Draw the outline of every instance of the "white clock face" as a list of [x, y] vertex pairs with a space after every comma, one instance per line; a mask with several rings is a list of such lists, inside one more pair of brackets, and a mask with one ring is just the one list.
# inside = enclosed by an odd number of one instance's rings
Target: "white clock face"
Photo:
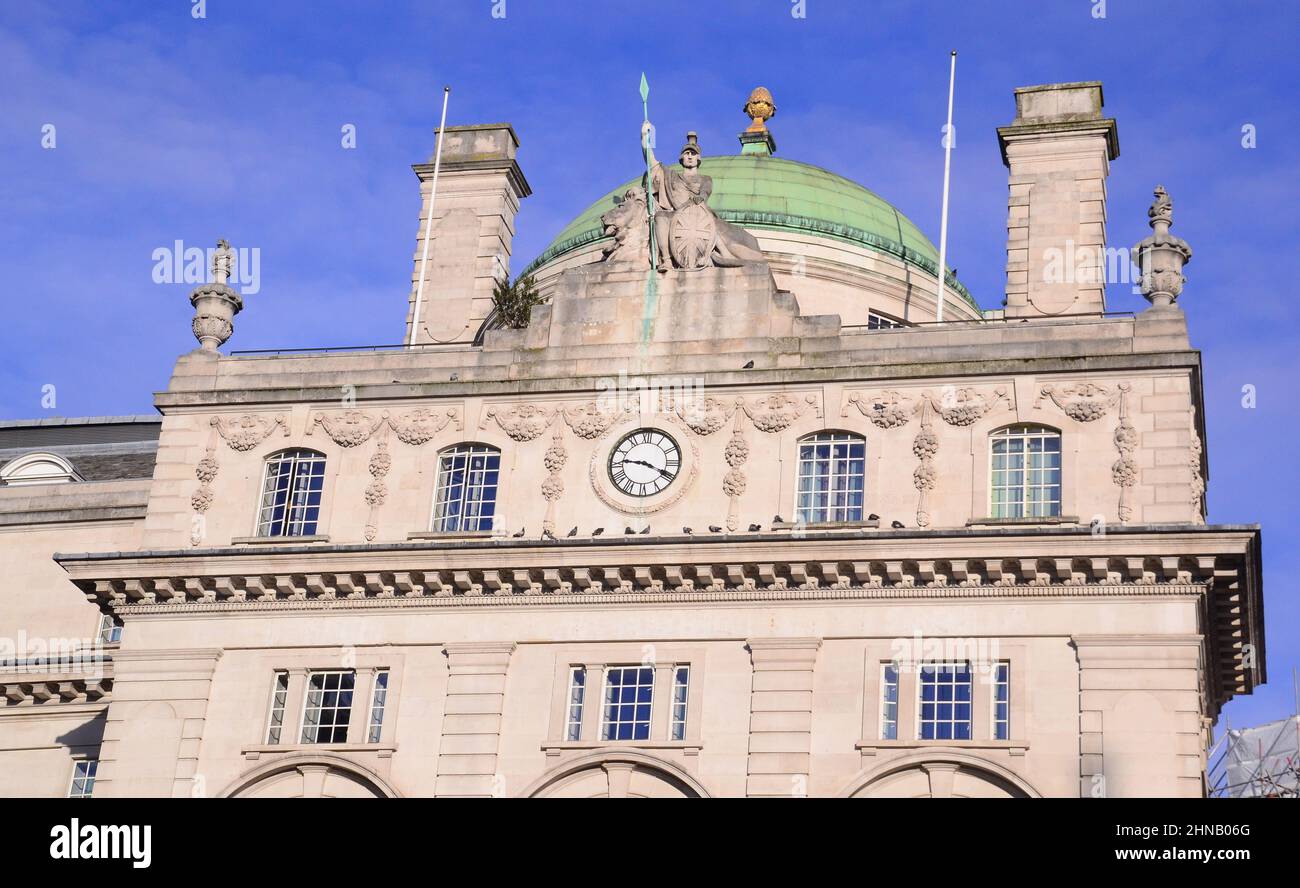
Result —
[[610, 479], [619, 490], [628, 495], [641, 497], [654, 495], [666, 489], [678, 475], [681, 467], [681, 452], [675, 440], [663, 432], [653, 429], [639, 429], [624, 436], [611, 453], [609, 464]]

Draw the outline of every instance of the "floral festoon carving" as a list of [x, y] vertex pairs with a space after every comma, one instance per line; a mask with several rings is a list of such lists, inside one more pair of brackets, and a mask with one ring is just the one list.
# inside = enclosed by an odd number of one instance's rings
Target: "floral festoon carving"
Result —
[[231, 449], [242, 452], [251, 450], [263, 441], [277, 426], [282, 427], [285, 437], [290, 432], [282, 414], [270, 417], [262, 415], [244, 414], [236, 417], [222, 416], [213, 416], [209, 422]]
[[594, 440], [604, 435], [614, 423], [622, 419], [628, 412], [624, 409], [604, 409], [604, 406], [593, 401], [571, 408], [561, 408], [561, 413], [565, 421], [578, 437], [587, 440]]
[[1126, 523], [1132, 519], [1131, 491], [1138, 479], [1138, 467], [1134, 457], [1139, 441], [1139, 434], [1130, 421], [1128, 415], [1128, 395], [1132, 386], [1126, 383], [1119, 383], [1119, 421], [1113, 438], [1120, 457], [1112, 464], [1112, 477], [1114, 482], [1120, 489], [1118, 512], [1120, 523]]
[[190, 536], [191, 545], [199, 546], [205, 535], [205, 516], [215, 500], [215, 493], [212, 484], [220, 469], [216, 454], [218, 427], [217, 419], [213, 418], [210, 425], [204, 456], [200, 458], [195, 469], [195, 475], [200, 484], [191, 497], [191, 506], [194, 513]]
[[728, 530], [733, 532], [739, 527], [739, 500], [747, 488], [747, 477], [743, 467], [750, 454], [750, 448], [742, 433], [741, 416], [736, 413], [732, 436], [724, 451], [724, 456], [729, 468], [722, 480], [722, 491], [729, 499], [729, 507], [726, 525]]
[[922, 395], [948, 426], [963, 427], [972, 425], [1000, 404], [1007, 400], [1006, 387], [998, 387], [991, 393], [982, 393], [968, 387], [958, 389], [950, 386], [945, 388], [938, 398], [929, 393]]
[[783, 431], [799, 419], [808, 408], [816, 406], [816, 396], [810, 394], [801, 399], [785, 393], [778, 393], [759, 397], [752, 404], [744, 399], [740, 400], [741, 407], [750, 419], [756, 429], [766, 433], [777, 433]]
[[918, 460], [918, 464], [913, 473], [914, 485], [918, 491], [918, 501], [916, 518], [918, 527], [928, 527], [932, 521], [928, 508], [929, 493], [935, 488], [936, 473], [934, 459], [939, 447], [939, 439], [932, 426], [931, 415], [934, 408], [929, 398], [921, 400], [920, 411], [921, 416], [920, 428], [913, 441], [913, 451]]
[[367, 441], [384, 422], [384, 417], [373, 417], [359, 410], [346, 410], [338, 413], [328, 414], [319, 412], [315, 414], [312, 424], [308, 426], [307, 434], [311, 435], [315, 426], [320, 425], [329, 437], [339, 446], [347, 448], [357, 446]]
[[392, 462], [384, 432], [377, 441], [375, 450], [368, 463], [368, 469], [373, 478], [364, 491], [364, 499], [369, 507], [369, 511], [365, 527], [365, 536], [368, 541], [373, 541], [377, 535], [377, 525], [378, 509], [386, 502], [387, 492], [385, 477], [391, 469]]
[[568, 454], [563, 442], [563, 425], [556, 424], [551, 444], [544, 453], [543, 462], [548, 474], [541, 484], [541, 492], [547, 503], [546, 515], [543, 521], [543, 531], [553, 535], [555, 530], [555, 518], [556, 504], [565, 491], [561, 472], [568, 459]]
[[1039, 405], [1044, 397], [1048, 398], [1069, 417], [1079, 422], [1092, 422], [1105, 416], [1119, 402], [1120, 392], [1118, 387], [1112, 388], [1104, 385], [1086, 382], [1081, 382], [1060, 387], [1049, 385], [1043, 386], [1035, 406]]
[[416, 446], [422, 445], [433, 439], [437, 434], [451, 422], [457, 422], [459, 428], [459, 412], [454, 408], [441, 411], [421, 407], [397, 414], [385, 413], [383, 417], [398, 439], [405, 444]]
[[[883, 430], [889, 430], [906, 425], [917, 408], [910, 400], [895, 390], [866, 395], [855, 391], [849, 397], [849, 405], [853, 406], [875, 426]], [[847, 416], [847, 407], [841, 411], [841, 416]]]
[[531, 404], [519, 404], [507, 408], [497, 407], [490, 408], [485, 412], [484, 423], [489, 418], [494, 419], [502, 430], [513, 440], [520, 442], [532, 441], [543, 433], [554, 418], [555, 413]]
[[722, 428], [741, 404], [741, 399], [727, 400], [709, 396], [703, 398], [693, 397], [680, 399], [668, 406], [686, 426], [700, 436], [708, 436]]
[[1191, 496], [1191, 504], [1193, 511], [1193, 519], [1195, 523], [1204, 524], [1206, 515], [1205, 504], [1205, 497], [1206, 485], [1202, 472], [1203, 452], [1203, 446], [1197, 425], [1196, 412], [1193, 407], [1190, 416], [1190, 438], [1189, 461]]

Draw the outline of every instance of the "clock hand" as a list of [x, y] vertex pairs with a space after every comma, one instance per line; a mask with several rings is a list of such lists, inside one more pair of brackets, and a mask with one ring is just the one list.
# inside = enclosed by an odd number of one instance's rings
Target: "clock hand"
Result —
[[642, 460], [626, 459], [625, 462], [631, 463], [650, 468], [658, 472], [661, 476], [665, 477], [672, 478], [672, 475], [662, 468], [657, 467], [650, 463]]

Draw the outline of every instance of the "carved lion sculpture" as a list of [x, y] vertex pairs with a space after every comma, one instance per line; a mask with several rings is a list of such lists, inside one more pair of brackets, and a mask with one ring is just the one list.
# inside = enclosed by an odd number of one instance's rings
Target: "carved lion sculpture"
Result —
[[634, 186], [627, 189], [621, 201], [612, 209], [601, 216], [601, 221], [605, 228], [605, 233], [614, 236], [614, 241], [603, 249], [605, 261], [635, 263], [649, 265], [649, 253], [646, 193], [641, 187]]

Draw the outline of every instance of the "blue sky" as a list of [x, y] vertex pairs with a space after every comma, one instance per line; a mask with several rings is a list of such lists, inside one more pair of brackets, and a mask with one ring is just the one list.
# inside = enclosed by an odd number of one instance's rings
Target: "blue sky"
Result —
[[[779, 107], [772, 127], [784, 156], [824, 166], [873, 188], [937, 240], [948, 49], [959, 51], [949, 262], [984, 307], [999, 306], [1004, 282], [1006, 181], [994, 129], [1013, 118], [1013, 87], [1055, 81], [1103, 80], [1108, 113], [1118, 119], [1122, 154], [1111, 170], [1108, 235], [1113, 245], [1130, 245], [1148, 233], [1145, 214], [1155, 183], [1165, 184], [1175, 203], [1175, 231], [1195, 248], [1182, 301], [1205, 366], [1212, 523], [1260, 522], [1264, 527], [1270, 684], [1226, 710], [1234, 726], [1280, 717], [1292, 710], [1291, 671], [1300, 656], [1300, 607], [1289, 583], [1300, 565], [1295, 497], [1300, 485], [1296, 447], [1298, 346], [1294, 264], [1300, 177], [1296, 107], [1300, 6], [1284, 2], [1106, 2], [1105, 18], [1093, 17], [1097, 0], [1002, 2], [805, 2], [806, 18], [794, 18], [790, 0], [723, 3], [505, 0], [505, 18], [493, 18], [494, 1], [272, 3], [206, 0], [206, 19], [193, 19], [189, 0], [105, 4], [68, 2], [0, 7], [0, 159], [0, 258], [6, 279], [0, 338], [0, 418], [149, 413], [177, 355], [193, 348], [187, 284], [154, 284], [152, 252], [177, 240], [207, 248], [219, 236], [261, 251], [261, 292], [248, 297], [230, 348], [392, 343], [401, 340], [419, 206], [412, 164], [430, 157], [443, 83], [453, 86], [449, 124], [512, 121], [521, 141], [520, 161], [534, 192], [520, 211], [513, 266], [518, 271], [591, 201], [637, 171], [640, 71], [651, 81], [651, 116], [663, 133], [697, 130], [706, 153], [732, 153], [746, 120], [738, 110], [753, 85], [768, 85]], [[1146, 303], [1121, 286], [1111, 288], [1110, 309], [1139, 311]], [[356, 125], [357, 148], [339, 146], [344, 124]], [[56, 409], [42, 409], [42, 386], [55, 385]], [[1242, 148], [1242, 126], [1255, 126], [1258, 147]], [[1242, 408], [1243, 385], [1256, 386], [1257, 407]], [[44, 125], [55, 125], [56, 148], [40, 144]]]

